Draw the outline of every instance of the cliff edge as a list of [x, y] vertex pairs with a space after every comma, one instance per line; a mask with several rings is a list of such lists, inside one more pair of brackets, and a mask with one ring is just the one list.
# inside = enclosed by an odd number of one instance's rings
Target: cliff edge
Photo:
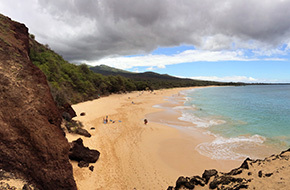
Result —
[[24, 24], [17, 23], [6, 17], [0, 14], [0, 151], [0, 169], [5, 171], [10, 172], [34, 185], [39, 189], [52, 190], [70, 189], [71, 190], [77, 189], [73, 176], [72, 167], [68, 160], [69, 145], [60, 127], [61, 121], [61, 117], [51, 95], [49, 87], [45, 76], [36, 66], [32, 64], [29, 58], [29, 37], [28, 30]]

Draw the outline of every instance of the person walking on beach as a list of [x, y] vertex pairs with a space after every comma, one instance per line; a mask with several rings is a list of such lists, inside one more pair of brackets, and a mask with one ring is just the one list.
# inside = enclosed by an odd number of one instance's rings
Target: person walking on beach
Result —
[[103, 120], [104, 124], [108, 124], [108, 116], [105, 117], [107, 118], [103, 118]]
[[147, 125], [148, 121], [147, 119], [144, 119], [144, 124]]

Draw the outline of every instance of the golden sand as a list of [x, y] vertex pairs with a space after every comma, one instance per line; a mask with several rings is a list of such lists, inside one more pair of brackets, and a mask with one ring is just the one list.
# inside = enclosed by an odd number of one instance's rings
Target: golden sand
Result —
[[[156, 115], [165, 119], [169, 116], [161, 110], [152, 106], [165, 102], [166, 97], [177, 96], [179, 92], [189, 88], [177, 88], [150, 92], [134, 92], [126, 94], [114, 95], [78, 104], [73, 106], [79, 117], [73, 118], [82, 122], [85, 128], [92, 134], [92, 138], [82, 137], [84, 145], [92, 149], [97, 149], [101, 154], [99, 159], [95, 164], [89, 164], [94, 166], [94, 171], [92, 172], [87, 168], [79, 168], [76, 162], [72, 162], [74, 172], [74, 176], [79, 190], [116, 189], [116, 190], [145, 189], [151, 190], [158, 189], [158, 190], [165, 189], [170, 185], [174, 185], [178, 177], [182, 175], [184, 176], [201, 175], [204, 170], [214, 168], [220, 171], [228, 171], [235, 167], [239, 166], [241, 163], [237, 161], [217, 161], [201, 155], [194, 148], [200, 143], [214, 140], [211, 136], [204, 134], [202, 130], [196, 129], [193, 133], [187, 134], [175, 128], [164, 125], [158, 123], [150, 122], [146, 125], [144, 123], [145, 116], [156, 112]], [[67, 134], [67, 137], [70, 142], [80, 137], [79, 135]], [[107, 115], [109, 120], [115, 121], [104, 125], [103, 120]], [[85, 112], [86, 116], [79, 116], [81, 112]], [[91, 130], [92, 126], [96, 129]]]

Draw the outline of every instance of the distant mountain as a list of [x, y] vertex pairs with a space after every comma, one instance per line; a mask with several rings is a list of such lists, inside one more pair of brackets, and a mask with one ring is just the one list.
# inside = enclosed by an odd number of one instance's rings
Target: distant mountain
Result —
[[150, 72], [136, 73], [118, 69], [104, 65], [99, 65], [101, 66], [90, 67], [91, 70], [96, 73], [102, 74], [108, 76], [122, 76], [133, 80], [140, 81], [146, 81], [152, 89], [168, 88], [173, 87], [181, 87], [198, 86], [219, 85], [241, 85], [244, 83], [227, 83], [223, 82], [207, 81], [188, 79], [180, 78], [168, 75], [169, 74], [159, 74], [154, 72]]
[[104, 65], [99, 65], [101, 66], [90, 67], [91, 70], [96, 73], [102, 74], [107, 76], [111, 75], [115, 76], [118, 75], [126, 77], [132, 79], [146, 80], [155, 79], [173, 80], [180, 79], [180, 78], [175, 77], [165, 74], [159, 74], [154, 72], [150, 72], [136, 73], [123, 70], [111, 67]]
[[153, 78], [162, 79], [170, 80], [175, 79], [181, 79], [176, 77], [175, 77], [165, 74], [159, 74], [151, 71], [140, 73], [131, 72], [119, 69], [104, 65], [99, 65], [101, 66], [90, 67], [90, 69], [96, 73], [102, 74], [105, 75], [119, 75], [133, 79], [155, 79]]
[[112, 73], [128, 73], [126, 74], [133, 73], [128, 71], [127, 71], [111, 67], [104, 65], [99, 65], [101, 66], [90, 67], [91, 70], [97, 73], [105, 75], [112, 75]]

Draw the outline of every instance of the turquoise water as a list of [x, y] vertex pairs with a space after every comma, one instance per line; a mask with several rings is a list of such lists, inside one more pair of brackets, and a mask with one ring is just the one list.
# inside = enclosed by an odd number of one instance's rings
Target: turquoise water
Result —
[[186, 99], [185, 106], [189, 106], [193, 109], [186, 109], [182, 110], [182, 115], [179, 119], [185, 121], [192, 122], [197, 127], [206, 128], [209, 134], [213, 135], [217, 138], [213, 142], [200, 144], [196, 149], [202, 154], [217, 159], [244, 159], [245, 157], [260, 158], [280, 151], [290, 146], [290, 86], [286, 85], [266, 85], [263, 86], [220, 87], [202, 88], [185, 91]]

